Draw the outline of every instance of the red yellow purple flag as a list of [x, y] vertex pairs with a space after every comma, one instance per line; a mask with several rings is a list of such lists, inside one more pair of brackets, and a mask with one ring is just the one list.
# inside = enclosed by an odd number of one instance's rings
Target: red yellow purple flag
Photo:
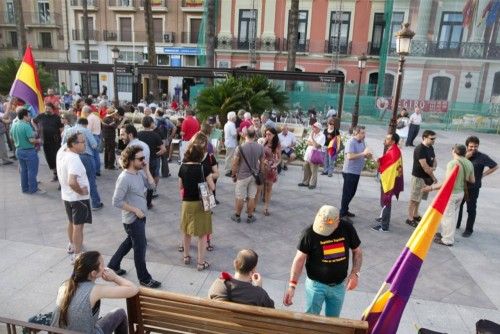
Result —
[[43, 108], [43, 100], [41, 87], [35, 62], [32, 52], [31, 46], [28, 46], [25, 52], [24, 56], [13, 83], [9, 94], [22, 100], [27, 104], [32, 106], [32, 107], [37, 115]]
[[372, 302], [363, 314], [362, 319], [369, 322], [369, 334], [391, 334], [396, 333], [405, 307], [413, 289], [417, 277], [421, 267], [425, 259], [446, 208], [454, 186], [459, 170], [457, 164], [450, 173], [441, 189], [433, 201], [432, 205], [428, 208], [418, 226], [412, 234], [403, 251], [393, 266], [385, 281]]
[[335, 136], [335, 137], [331, 139], [327, 147], [327, 153], [328, 153], [330, 157], [334, 157], [338, 152], [339, 144], [340, 136]]
[[400, 150], [397, 144], [392, 144], [388, 149], [384, 155], [378, 160], [379, 164], [378, 170], [380, 174], [380, 178], [383, 191], [384, 194], [392, 196], [393, 192], [397, 196], [402, 190], [402, 184], [396, 182], [397, 178], [402, 176], [402, 155]]

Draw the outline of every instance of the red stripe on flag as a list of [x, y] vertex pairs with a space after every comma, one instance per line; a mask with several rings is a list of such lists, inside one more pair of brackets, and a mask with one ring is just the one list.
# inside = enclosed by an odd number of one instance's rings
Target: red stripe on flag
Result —
[[455, 165], [455, 166], [438, 193], [433, 203], [432, 207], [443, 215], [447, 205], [455, 183], [459, 170], [459, 164]]

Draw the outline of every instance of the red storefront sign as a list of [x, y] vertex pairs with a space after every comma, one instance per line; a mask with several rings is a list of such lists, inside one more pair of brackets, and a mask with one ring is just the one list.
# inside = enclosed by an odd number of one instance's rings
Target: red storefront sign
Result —
[[[398, 109], [405, 108], [411, 113], [415, 107], [419, 107], [423, 112], [448, 112], [449, 103], [445, 100], [436, 100], [434, 101], [426, 100], [401, 99], [400, 100], [398, 105]], [[388, 99], [381, 98], [377, 98], [377, 106], [380, 110], [380, 108], [386, 106], [390, 109], [392, 108], [392, 98], [386, 98]]]

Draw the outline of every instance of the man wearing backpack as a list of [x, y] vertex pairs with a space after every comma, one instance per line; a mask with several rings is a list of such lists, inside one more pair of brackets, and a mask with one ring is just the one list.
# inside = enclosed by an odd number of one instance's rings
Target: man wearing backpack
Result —
[[169, 153], [168, 151], [172, 140], [175, 135], [176, 131], [176, 127], [170, 120], [170, 119], [164, 116], [164, 111], [160, 108], [158, 108], [155, 113], [155, 121], [156, 127], [155, 131], [159, 134], [167, 151], [160, 157], [161, 165], [161, 177], [168, 177], [171, 175], [169, 171], [168, 161]]

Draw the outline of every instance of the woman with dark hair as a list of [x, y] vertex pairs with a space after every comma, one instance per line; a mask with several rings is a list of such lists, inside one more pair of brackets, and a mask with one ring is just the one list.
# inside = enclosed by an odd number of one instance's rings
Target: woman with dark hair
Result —
[[[106, 334], [111, 333], [128, 333], [127, 316], [123, 309], [115, 309], [99, 319], [100, 300], [104, 298], [129, 298], [138, 293], [138, 287], [131, 282], [117, 275], [113, 270], [104, 267], [103, 257], [96, 251], [83, 252], [76, 258], [72, 275], [59, 289], [53, 318], [51, 326], [84, 333]], [[96, 278], [101, 278], [105, 281], [114, 283], [118, 286], [95, 284]]]
[[189, 254], [191, 239], [192, 235], [198, 237], [197, 270], [201, 271], [209, 268], [209, 263], [205, 261], [205, 255], [207, 235], [212, 234], [212, 220], [210, 211], [204, 211], [203, 205], [200, 199], [198, 184], [206, 181], [208, 185], [208, 191], [213, 191], [215, 187], [211, 173], [210, 167], [202, 163], [206, 153], [208, 140], [205, 134], [198, 132], [189, 142], [185, 153], [183, 162], [178, 172], [179, 180], [179, 187], [182, 199], [181, 215], [181, 229], [183, 236], [183, 260], [186, 265], [191, 264], [191, 257]]
[[265, 216], [269, 216], [269, 204], [271, 197], [273, 184], [277, 181], [277, 168], [280, 163], [280, 155], [281, 149], [277, 132], [275, 128], [268, 127], [265, 132], [264, 153], [264, 208], [263, 212]]

